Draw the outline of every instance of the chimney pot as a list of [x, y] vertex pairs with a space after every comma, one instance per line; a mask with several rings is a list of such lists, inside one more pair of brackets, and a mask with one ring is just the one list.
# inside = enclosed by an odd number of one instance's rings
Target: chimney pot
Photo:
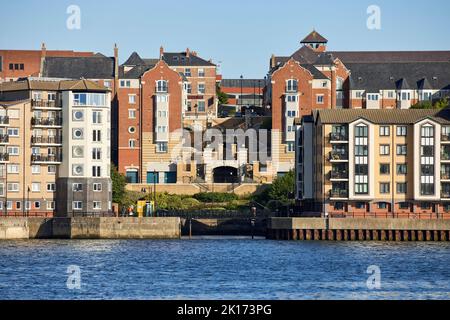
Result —
[[162, 45], [160, 48], [160, 58], [161, 60], [164, 54], [164, 49]]

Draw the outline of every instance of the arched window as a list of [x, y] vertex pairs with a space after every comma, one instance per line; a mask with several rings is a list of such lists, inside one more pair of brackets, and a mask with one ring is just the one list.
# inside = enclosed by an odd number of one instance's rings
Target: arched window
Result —
[[298, 81], [294, 79], [291, 79], [287, 80], [287, 92], [298, 92]]
[[164, 93], [168, 92], [168, 82], [165, 80], [159, 80], [157, 81], [156, 92], [162, 93]]

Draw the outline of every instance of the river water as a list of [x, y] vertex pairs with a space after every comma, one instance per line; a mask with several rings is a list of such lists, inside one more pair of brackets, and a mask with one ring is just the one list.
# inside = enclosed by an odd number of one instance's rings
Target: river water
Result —
[[12, 241], [0, 242], [0, 299], [217, 299], [430, 299], [450, 299], [450, 243], [304, 242], [282, 242], [260, 239], [254, 240], [243, 238], [200, 238], [169, 241], [124, 240], [120, 241], [75, 241], [48, 240]]

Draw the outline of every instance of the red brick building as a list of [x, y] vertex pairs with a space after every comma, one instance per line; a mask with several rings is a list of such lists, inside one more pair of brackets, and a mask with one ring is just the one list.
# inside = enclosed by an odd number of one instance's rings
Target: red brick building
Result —
[[82, 52], [54, 50], [47, 50], [43, 43], [41, 50], [0, 50], [0, 82], [5, 81], [13, 81], [22, 78], [32, 76], [39, 76], [41, 69], [43, 60], [47, 57], [87, 57], [95, 55], [91, 52]]

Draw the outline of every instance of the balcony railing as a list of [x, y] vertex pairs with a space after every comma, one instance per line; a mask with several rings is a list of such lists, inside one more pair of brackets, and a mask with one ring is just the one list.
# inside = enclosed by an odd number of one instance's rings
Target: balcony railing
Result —
[[58, 136], [32, 136], [31, 141], [32, 144], [61, 144], [62, 142], [62, 137]]
[[0, 160], [1, 162], [5, 162], [9, 161], [9, 154], [5, 153], [0, 153]]
[[441, 173], [441, 180], [450, 180], [450, 173]]
[[442, 134], [441, 137], [441, 142], [450, 142], [450, 135], [448, 134]]
[[348, 141], [348, 136], [346, 134], [336, 133], [330, 133], [329, 139], [331, 140], [329, 141]]
[[450, 199], [450, 191], [441, 191], [441, 199]]
[[32, 107], [39, 108], [61, 108], [61, 105], [55, 101], [45, 100], [32, 100]]
[[9, 125], [10, 121], [9, 116], [0, 116], [0, 125]]
[[0, 143], [9, 143], [9, 135], [7, 135], [3, 134], [5, 135], [0, 135]]
[[345, 171], [330, 171], [329, 176], [330, 174], [330, 179], [348, 179], [348, 172], [344, 170]]
[[441, 155], [441, 160], [447, 161], [450, 160], [450, 153], [446, 152], [442, 152]]
[[330, 198], [348, 198], [348, 194], [349, 194], [348, 190], [331, 190], [330, 193]]
[[57, 155], [37, 154], [33, 154], [31, 157], [31, 161], [34, 162], [45, 162], [45, 163], [49, 162], [53, 163], [62, 162], [62, 155]]
[[348, 152], [344, 151], [331, 151], [329, 155], [330, 162], [331, 161], [335, 160], [338, 161], [348, 160], [349, 158]]
[[62, 118], [37, 118], [33, 117], [31, 121], [31, 124], [34, 126], [61, 126], [62, 124]]

